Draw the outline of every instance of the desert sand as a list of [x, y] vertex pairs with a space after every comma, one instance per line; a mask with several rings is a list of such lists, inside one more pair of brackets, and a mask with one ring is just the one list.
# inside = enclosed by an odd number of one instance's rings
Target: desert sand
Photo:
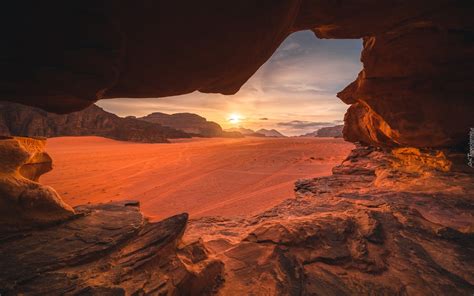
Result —
[[287, 198], [294, 198], [293, 188], [296, 179], [330, 175], [332, 167], [340, 163], [355, 146], [340, 139], [324, 138], [259, 138], [225, 139], [221, 138], [176, 140], [170, 144], [146, 144], [117, 141], [98, 137], [60, 137], [48, 139], [46, 150], [52, 157], [54, 162], [54, 169], [42, 177], [40, 182], [55, 188], [65, 201], [72, 206], [89, 203], [98, 203], [124, 199], [139, 200], [145, 214], [155, 220], [161, 219], [187, 211], [191, 217], [214, 215], [231, 216], [256, 214], [274, 206]]

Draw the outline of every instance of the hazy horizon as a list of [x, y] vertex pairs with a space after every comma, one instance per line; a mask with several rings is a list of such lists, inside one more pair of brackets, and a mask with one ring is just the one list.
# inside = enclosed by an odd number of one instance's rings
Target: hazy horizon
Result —
[[275, 129], [288, 136], [299, 135], [314, 131], [322, 127], [340, 124], [348, 107], [335, 95], [356, 78], [363, 65], [359, 62], [362, 45], [361, 40], [327, 40], [317, 39], [311, 31], [305, 31], [292, 34], [283, 42], [273, 55], [242, 87], [237, 94], [230, 96], [218, 94], [207, 94], [198, 92], [177, 96], [158, 98], [134, 99], [125, 98], [101, 100], [97, 104], [107, 111], [123, 116], [144, 116], [152, 112], [175, 113], [195, 113], [219, 124], [225, 129], [241, 127], [257, 130], [262, 128]]

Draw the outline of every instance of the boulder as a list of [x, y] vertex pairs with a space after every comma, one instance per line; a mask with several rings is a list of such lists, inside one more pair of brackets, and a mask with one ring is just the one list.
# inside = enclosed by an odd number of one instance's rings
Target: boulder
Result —
[[7, 137], [0, 138], [0, 171], [0, 229], [5, 230], [11, 228], [17, 228], [37, 226], [48, 224], [65, 220], [74, 216], [74, 210], [62, 200], [56, 191], [52, 188], [38, 183], [39, 177], [52, 169], [52, 160], [44, 150], [46, 140], [39, 138]]

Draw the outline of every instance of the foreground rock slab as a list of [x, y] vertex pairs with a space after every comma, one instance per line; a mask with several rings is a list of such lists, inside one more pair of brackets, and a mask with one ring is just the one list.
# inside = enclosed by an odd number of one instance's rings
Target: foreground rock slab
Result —
[[177, 244], [182, 235], [187, 222], [187, 214], [176, 215], [158, 223], [148, 223], [139, 210], [137, 202], [114, 203], [90, 206], [76, 207], [77, 217], [62, 224], [44, 229], [2, 234], [0, 241], [0, 252], [2, 256], [0, 263], [0, 294], [5, 295], [15, 295], [19, 294], [36, 295], [168, 295], [172, 292], [184, 295], [191, 291], [201, 294], [210, 293], [219, 282], [223, 265], [219, 261], [208, 260], [205, 249], [198, 245], [190, 246], [201, 256], [196, 256], [186, 247], [178, 250]]

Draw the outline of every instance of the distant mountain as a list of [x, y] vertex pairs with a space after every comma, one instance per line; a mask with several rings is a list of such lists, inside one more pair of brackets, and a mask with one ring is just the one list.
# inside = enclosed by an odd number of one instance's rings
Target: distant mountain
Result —
[[271, 128], [271, 130], [265, 129], [260, 129], [256, 131], [256, 133], [265, 135], [267, 137], [287, 137], [276, 130]]
[[343, 130], [344, 125], [336, 125], [338, 126], [326, 127], [322, 128], [317, 131], [317, 137], [327, 137], [342, 138], [343, 136], [342, 132]]
[[245, 136], [256, 137], [266, 137], [264, 134], [258, 133], [251, 129], [243, 128], [244, 127], [241, 127], [237, 128], [233, 128], [227, 129], [224, 131], [230, 132], [239, 133]]
[[302, 136], [305, 137], [327, 137], [342, 138], [343, 136], [342, 132], [343, 130], [344, 125], [336, 125], [338, 126], [326, 127], [322, 128], [314, 132], [308, 133]]
[[210, 137], [242, 137], [241, 133], [234, 131], [224, 131], [219, 124], [211, 121], [207, 121], [205, 118], [193, 113], [185, 113], [167, 114], [159, 112], [155, 112], [143, 117], [137, 119], [147, 122], [156, 123], [182, 131], [195, 136]]
[[241, 127], [237, 128], [231, 128], [226, 130], [226, 131], [233, 132], [238, 132], [244, 135], [244, 136], [261, 137], [287, 137], [274, 129], [269, 130], [267, 129], [261, 129], [257, 131], [254, 131], [254, 130]]
[[58, 136], [83, 136], [92, 135], [110, 138], [118, 140], [139, 142], [154, 143], [167, 142], [167, 138], [189, 138], [190, 135], [172, 128], [166, 127], [132, 118], [133, 117], [122, 118], [114, 114], [107, 112], [95, 104], [81, 111], [63, 115], [56, 114], [47, 112], [41, 109], [8, 102], [0, 102], [0, 135], [33, 136], [55, 137]]
[[237, 127], [239, 128], [230, 128], [225, 130], [225, 131], [232, 132], [238, 132], [244, 135], [248, 135], [255, 134], [255, 132], [254, 130], [241, 127]]
[[313, 131], [315, 132], [312, 132], [300, 135], [299, 137], [317, 137], [317, 131]]

